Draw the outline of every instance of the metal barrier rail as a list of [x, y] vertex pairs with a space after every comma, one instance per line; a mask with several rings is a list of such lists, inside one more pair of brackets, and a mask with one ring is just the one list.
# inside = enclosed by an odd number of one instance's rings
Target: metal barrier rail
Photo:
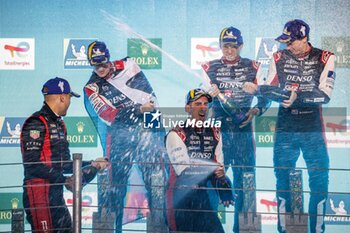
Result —
[[[306, 170], [319, 170], [340, 171], [350, 171], [350, 168], [331, 168], [331, 167], [327, 169], [325, 168], [315, 168], [299, 167], [295, 167], [277, 166], [279, 167], [271, 166], [263, 166], [259, 165], [253, 166], [233, 165], [222, 165], [226, 168], [231, 168], [229, 167], [236, 168], [252, 168], [261, 169], [259, 168], [268, 169], [272, 169], [276, 168], [281, 169], [285, 169]], [[166, 165], [170, 164], [170, 163], [164, 162], [113, 162], [109, 161], [110, 164], [118, 164], [145, 165]], [[25, 163], [0, 163], [0, 166], [12, 166], [16, 165], [21, 166], [25, 164], [42, 164], [45, 162], [27, 162]], [[180, 163], [171, 163], [172, 165], [195, 165], [199, 166], [203, 164], [197, 164], [193, 163], [189, 164], [184, 163], [178, 164]], [[61, 161], [63, 162], [57, 161], [53, 161], [50, 163], [73, 163], [73, 161]], [[209, 165], [204, 165], [207, 166], [217, 166], [212, 164], [207, 164]]]
[[[91, 230], [94, 228], [82, 228], [81, 221], [81, 211], [82, 207], [81, 202], [82, 187], [81, 174], [82, 154], [73, 154], [74, 178], [73, 205], [73, 227], [74, 233], [82, 232], [81, 230]], [[199, 210], [177, 209], [173, 210], [188, 211], [217, 212], [228, 213], [234, 213], [234, 211], [228, 210]], [[112, 164], [121, 164], [144, 165], [149, 164], [153, 165], [160, 164], [165, 164], [163, 163], [133, 162], [128, 163], [122, 162], [109, 162]], [[278, 168], [271, 166], [231, 166], [234, 167], [244, 168], [267, 169], [273, 169]], [[120, 186], [139, 187], [144, 187], [147, 185], [133, 184], [113, 184], [107, 183], [112, 187]], [[176, 188], [187, 189], [195, 189], [218, 190], [218, 188], [208, 187], [196, 187], [198, 188], [180, 186]], [[137, 207], [105, 206], [109, 208], [138, 209], [138, 210], [147, 209], [151, 209], [149, 208]], [[326, 170], [337, 172], [350, 172], [350, 169], [342, 168], [330, 168]], [[250, 189], [251, 191], [270, 192], [276, 192], [276, 189]], [[7, 189], [23, 187], [23, 185], [14, 185], [12, 186], [0, 186], [0, 190], [3, 189]], [[12, 166], [23, 165], [23, 163], [4, 163], [0, 165], [1, 166]], [[326, 194], [350, 194], [350, 192], [334, 192], [330, 191]], [[349, 215], [331, 215], [327, 214], [326, 216], [331, 217], [349, 217]], [[125, 229], [125, 231], [138, 232], [146, 232], [142, 230], [131, 229]], [[311, 170], [305, 167], [300, 167], [294, 168], [292, 169], [306, 170]], [[255, 213], [264, 214], [268, 214], [270, 215], [274, 213], [264, 212], [253, 212]], [[13, 231], [16, 226], [12, 225], [12, 231], [0, 231], [3, 232], [16, 232], [18, 231]], [[152, 208], [154, 210], [159, 210], [163, 211], [167, 209], [163, 208]], [[152, 187], [158, 187], [165, 188], [166, 184], [158, 186], [153, 185]], [[57, 184], [48, 184], [51, 186], [60, 185], [64, 185], [62, 182]], [[293, 192], [290, 190], [278, 190], [281, 192]], [[0, 211], [9, 211], [13, 209], [0, 209]], [[283, 169], [291, 169], [290, 167], [277, 167]], [[301, 193], [310, 193], [310, 191], [306, 191], [302, 190]], [[99, 185], [99, 183], [91, 183], [88, 185]], [[21, 208], [17, 211], [24, 211], [26, 208]], [[95, 208], [100, 206], [88, 206], [91, 208]], [[53, 206], [49, 208], [56, 208], [61, 206]], [[30, 232], [30, 230], [24, 230], [23, 228], [23, 232]], [[314, 170], [325, 170], [323, 169], [314, 168]], [[25, 163], [28, 164], [38, 164], [34, 162], [35, 163]], [[318, 191], [318, 194], [325, 194], [323, 193]], [[72, 161], [67, 161], [67, 163], [72, 163]], [[214, 165], [204, 165], [207, 166], [216, 166]], [[254, 213], [249, 211], [246, 213]], [[108, 185], [103, 183], [102, 183], [102, 185]], [[305, 214], [309, 216], [311, 214]], [[66, 205], [69, 207], [71, 205]]]
[[73, 191], [73, 233], [80, 233], [81, 231], [81, 219], [82, 203], [81, 205], [82, 197], [82, 154], [73, 154], [73, 178], [74, 182]]

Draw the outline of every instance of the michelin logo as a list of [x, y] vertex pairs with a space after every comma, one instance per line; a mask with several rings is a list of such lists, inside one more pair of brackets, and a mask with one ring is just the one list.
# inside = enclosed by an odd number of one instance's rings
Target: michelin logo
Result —
[[11, 127], [10, 122], [7, 121], [6, 123], [7, 125], [7, 131], [9, 135], [11, 135], [12, 138], [20, 138], [21, 130], [21, 126], [18, 122], [15, 126], [13, 130]]
[[280, 45], [279, 42], [275, 41], [274, 38], [256, 38], [256, 60], [260, 62], [261, 63], [263, 67], [268, 67], [268, 66], [273, 55], [273, 53], [277, 52], [277, 49], [278, 51]]
[[64, 39], [64, 68], [67, 69], [89, 69], [91, 68], [89, 62], [87, 58], [87, 51], [88, 45], [94, 41], [95, 40], [89, 39]]
[[161, 124], [161, 114], [159, 110], [155, 111], [157, 112], [145, 112], [144, 115], [144, 128], [160, 128]]
[[0, 147], [14, 147], [19, 146], [20, 142], [21, 128], [25, 119], [23, 118], [16, 118], [0, 117]]
[[349, 225], [350, 223], [350, 217], [349, 212], [348, 212], [346, 203], [350, 200], [348, 196], [349, 195], [343, 194], [345, 195], [331, 195], [326, 209], [326, 215], [324, 220], [325, 220], [327, 224], [344, 224]]
[[330, 206], [333, 212], [337, 215], [347, 215], [347, 211], [345, 207], [345, 203], [342, 199], [339, 203], [337, 208], [334, 204], [334, 202], [332, 198], [330, 198]]

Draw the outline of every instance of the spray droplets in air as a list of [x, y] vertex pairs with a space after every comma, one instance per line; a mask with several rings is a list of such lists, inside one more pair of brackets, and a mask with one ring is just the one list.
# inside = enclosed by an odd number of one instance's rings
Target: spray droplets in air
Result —
[[188, 65], [179, 60], [161, 48], [150, 41], [142, 35], [134, 30], [129, 25], [125, 23], [120, 19], [116, 17], [115, 17], [103, 10], [101, 10], [102, 13], [111, 24], [115, 26], [116, 29], [128, 35], [131, 35], [139, 39], [140, 39], [153, 49], [157, 50], [172, 61], [183, 69], [185, 70], [192, 75], [204, 81], [202, 76], [195, 71], [191, 69]]

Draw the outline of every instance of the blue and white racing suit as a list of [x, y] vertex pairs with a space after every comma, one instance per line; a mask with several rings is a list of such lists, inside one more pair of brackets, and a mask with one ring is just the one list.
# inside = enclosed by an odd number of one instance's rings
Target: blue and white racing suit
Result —
[[[152, 177], [156, 176], [164, 182], [164, 170], [162, 164], [162, 158], [165, 151], [159, 150], [162, 146], [165, 133], [161, 130], [156, 131], [143, 128], [143, 114], [140, 109], [141, 105], [150, 101], [157, 101], [152, 88], [139, 66], [130, 58], [124, 58], [124, 59], [112, 62], [114, 70], [107, 79], [98, 77], [94, 71], [84, 88], [84, 100], [86, 109], [93, 121], [98, 131], [105, 154], [110, 160], [112, 165], [110, 174], [112, 183], [112, 193], [107, 197], [98, 197], [104, 199], [104, 204], [111, 208], [116, 214], [116, 232], [121, 232], [123, 215], [124, 199], [126, 195], [128, 180], [131, 169], [134, 163], [138, 164], [147, 191], [148, 201], [152, 213], [152, 207], [154, 203], [165, 199], [162, 197], [151, 196], [152, 182]], [[159, 219], [165, 219], [165, 216], [160, 216]], [[160, 203], [162, 209], [164, 203]]]
[[275, 134], [274, 155], [274, 159], [275, 173], [277, 180], [278, 220], [278, 228], [279, 232], [285, 232], [285, 213], [291, 212], [290, 192], [285, 192], [289, 189], [289, 173], [294, 169], [301, 150], [308, 169], [310, 191], [309, 211], [310, 230], [312, 233], [317, 232], [324, 232], [325, 229], [323, 220], [328, 192], [328, 177], [329, 159], [326, 146], [322, 115], [322, 105], [329, 102], [333, 89], [335, 73], [334, 72], [334, 55], [330, 52], [311, 47], [311, 51], [301, 57], [297, 57], [288, 50], [282, 50], [275, 53], [271, 62], [267, 81], [269, 85], [278, 86], [282, 89], [289, 90], [293, 89], [297, 91], [297, 98], [290, 108], [279, 107], [278, 117]]

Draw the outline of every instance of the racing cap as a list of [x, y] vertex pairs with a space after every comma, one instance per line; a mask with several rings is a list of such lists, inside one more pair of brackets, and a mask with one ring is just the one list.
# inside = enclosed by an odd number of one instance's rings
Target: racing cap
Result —
[[193, 89], [189, 91], [186, 97], [186, 105], [197, 100], [198, 99], [203, 96], [206, 96], [208, 100], [209, 103], [212, 102], [212, 98], [208, 93], [203, 90], [199, 88], [195, 88], [197, 89]]
[[98, 41], [93, 41], [88, 47], [88, 59], [90, 63], [91, 66], [99, 65], [101, 64], [108, 63], [110, 58], [109, 50], [108, 50], [106, 45], [104, 42]]
[[55, 77], [55, 78], [48, 80], [43, 86], [41, 91], [44, 96], [46, 95], [57, 94], [70, 94], [75, 97], [80, 97], [80, 95], [72, 91], [69, 84], [67, 80], [63, 79], [64, 78]]
[[275, 39], [275, 40], [282, 43], [289, 43], [303, 38], [309, 36], [309, 34], [310, 28], [308, 24], [303, 21], [299, 19], [296, 19], [289, 21], [285, 24], [283, 32], [284, 33]]
[[231, 26], [226, 28], [225, 28], [221, 31], [219, 39], [220, 45], [221, 48], [225, 43], [229, 43], [233, 44], [238, 47], [243, 44], [243, 38], [239, 29], [238, 29]]

